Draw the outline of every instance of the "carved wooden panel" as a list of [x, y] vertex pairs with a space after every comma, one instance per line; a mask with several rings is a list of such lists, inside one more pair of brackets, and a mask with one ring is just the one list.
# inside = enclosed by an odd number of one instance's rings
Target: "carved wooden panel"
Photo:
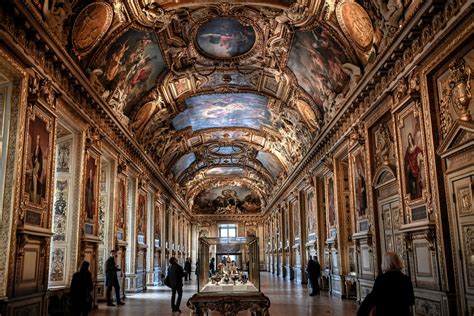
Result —
[[14, 288], [14, 294], [15, 296], [35, 293], [44, 290], [45, 286], [46, 261], [45, 255], [47, 247], [47, 244], [42, 237], [24, 235], [20, 235], [19, 239], [16, 269], [16, 274]]
[[378, 202], [378, 207], [380, 222], [381, 223], [380, 228], [382, 252], [383, 253], [387, 251], [396, 251], [399, 255], [403, 255], [402, 254], [396, 245], [398, 244], [397, 239], [400, 233], [398, 231], [401, 223], [400, 222], [401, 218], [400, 213], [401, 211], [399, 205], [398, 196], [394, 201], [393, 197], [390, 199], [383, 200]]

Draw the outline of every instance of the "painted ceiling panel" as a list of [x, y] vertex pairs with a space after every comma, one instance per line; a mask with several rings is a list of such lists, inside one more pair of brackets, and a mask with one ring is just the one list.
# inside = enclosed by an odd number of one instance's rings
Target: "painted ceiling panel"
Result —
[[206, 173], [208, 175], [220, 175], [224, 176], [235, 175], [243, 175], [244, 173], [244, 169], [240, 167], [212, 167], [214, 168], [210, 168]]
[[252, 86], [252, 85], [247, 78], [243, 75], [239, 73], [215, 73], [213, 74], [208, 76], [208, 80], [204, 85], [203, 83], [203, 87], [210, 87], [218, 85], [235, 85], [239, 86], [248, 87]]
[[191, 126], [193, 131], [196, 131], [207, 128], [238, 127], [246, 127], [255, 129], [259, 129], [262, 124], [270, 124], [270, 113], [267, 108], [267, 98], [260, 95], [249, 93], [232, 93], [228, 94], [214, 94], [202, 95], [189, 98], [185, 101], [186, 105], [186, 110], [178, 115], [173, 120], [173, 125], [176, 130], [181, 130], [187, 127]]
[[171, 169], [171, 171], [176, 178], [196, 160], [196, 157], [194, 153], [189, 153], [184, 155], [175, 163]]
[[299, 85], [311, 96], [318, 105], [322, 108], [325, 100], [332, 94], [336, 95], [342, 92], [344, 88], [348, 85], [350, 77], [345, 71], [343, 65], [350, 62], [344, 51], [324, 28], [319, 27], [309, 32], [296, 32], [288, 63], [288, 67], [292, 70], [296, 77]]
[[273, 177], [278, 177], [278, 175], [282, 172], [283, 168], [282, 164], [280, 162], [277, 157], [276, 157], [270, 153], [262, 151], [259, 151], [257, 155], [256, 159], [260, 161], [267, 170], [271, 173]]
[[153, 88], [159, 75], [166, 67], [155, 35], [151, 32], [141, 32], [131, 29], [119, 37], [109, 48], [98, 68], [103, 72], [98, 78], [104, 87], [107, 98], [113, 99], [117, 106], [127, 115], [130, 113], [131, 106]]
[[254, 45], [256, 38], [255, 32], [251, 26], [245, 26], [243, 23], [236, 19], [230, 18], [217, 18], [211, 20], [204, 24], [198, 29], [197, 36], [197, 43], [199, 48], [206, 54], [212, 57], [223, 58], [230, 58], [239, 56], [249, 51]]
[[261, 210], [261, 199], [249, 189], [245, 187], [233, 186], [225, 186], [223, 187], [219, 187], [208, 189], [202, 192], [195, 198], [193, 208], [196, 213], [201, 214], [241, 214], [256, 213]]

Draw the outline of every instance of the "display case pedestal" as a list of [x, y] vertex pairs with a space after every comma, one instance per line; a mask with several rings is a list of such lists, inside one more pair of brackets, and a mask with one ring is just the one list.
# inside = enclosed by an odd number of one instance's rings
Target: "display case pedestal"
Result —
[[225, 316], [232, 316], [237, 315], [239, 311], [247, 310], [251, 311], [252, 315], [259, 316], [264, 316], [269, 315], [270, 299], [261, 292], [243, 293], [213, 293], [199, 293], [195, 294], [188, 300], [187, 305], [193, 312], [193, 315], [201, 316], [208, 311], [216, 311]]

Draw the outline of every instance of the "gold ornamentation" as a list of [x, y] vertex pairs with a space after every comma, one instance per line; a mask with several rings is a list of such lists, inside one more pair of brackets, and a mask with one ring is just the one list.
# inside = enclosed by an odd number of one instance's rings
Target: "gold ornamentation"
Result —
[[388, 127], [385, 123], [380, 123], [379, 127], [375, 133], [376, 162], [378, 166], [383, 165], [390, 165], [390, 153], [392, 149], [393, 143], [393, 138]]
[[72, 13], [72, 5], [70, 1], [66, 0], [46, 0], [43, 7], [43, 14], [46, 21], [50, 28], [62, 43], [68, 42], [67, 41], [68, 32], [65, 32], [65, 22]]
[[336, 10], [337, 19], [345, 35], [361, 50], [365, 52], [369, 51], [372, 47], [374, 35], [374, 30], [369, 16], [362, 6], [355, 2], [344, 1], [338, 4]]
[[471, 74], [472, 70], [468, 64], [466, 67], [464, 59], [454, 59], [449, 66], [450, 73], [448, 85], [449, 85], [447, 97], [449, 102], [452, 106], [461, 121], [471, 121], [472, 117], [469, 108], [470, 102], [472, 97], [470, 81], [474, 78]]
[[167, 12], [161, 8], [158, 2], [154, 1], [145, 5], [142, 11], [148, 21], [153, 23], [154, 28], [155, 28], [157, 33], [159, 33], [167, 28], [174, 20], [179, 21], [178, 13], [174, 12]]
[[80, 12], [74, 23], [72, 31], [72, 42], [75, 50], [80, 54], [89, 51], [94, 48], [106, 33], [110, 27], [112, 22], [113, 12], [112, 8], [108, 3], [102, 2], [96, 2], [88, 5]]

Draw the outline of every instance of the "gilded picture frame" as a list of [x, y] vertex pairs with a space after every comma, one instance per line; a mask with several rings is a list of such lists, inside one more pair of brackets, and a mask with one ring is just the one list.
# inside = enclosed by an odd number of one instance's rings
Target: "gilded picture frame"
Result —
[[96, 235], [98, 229], [98, 225], [96, 225], [98, 218], [99, 197], [100, 175], [100, 158], [95, 154], [87, 151], [85, 156], [84, 167], [83, 200], [82, 212], [84, 220], [84, 233], [87, 235]]
[[140, 190], [138, 194], [137, 200], [136, 215], [136, 225], [137, 233], [138, 235], [142, 235], [144, 237], [146, 234], [147, 226], [146, 228], [147, 220], [147, 197], [146, 193], [141, 190]]
[[[427, 167], [425, 138], [423, 124], [423, 119], [421, 115], [421, 110], [419, 102], [414, 101], [410, 101], [396, 116], [397, 148], [398, 152], [400, 180], [400, 186], [405, 208], [409, 211], [411, 219], [411, 210], [415, 208], [419, 210], [422, 205], [426, 203], [428, 195], [428, 188], [429, 182], [427, 177], [428, 173]], [[419, 215], [417, 219], [425, 219], [429, 215], [425, 213], [425, 217]]]
[[26, 126], [25, 133], [25, 146], [23, 164], [22, 193], [20, 217], [25, 224], [47, 228], [49, 216], [46, 216], [50, 210], [51, 182], [51, 170], [53, 170], [54, 156], [54, 147], [55, 121], [54, 117], [46, 113], [38, 107], [32, 107], [27, 110]]

